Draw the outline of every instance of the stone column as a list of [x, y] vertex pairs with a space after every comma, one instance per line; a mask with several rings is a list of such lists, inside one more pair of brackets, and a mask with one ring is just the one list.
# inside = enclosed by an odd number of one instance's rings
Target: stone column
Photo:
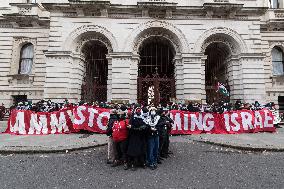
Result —
[[201, 101], [202, 99], [202, 94], [204, 89], [202, 87], [204, 86], [202, 78], [202, 75], [205, 70], [202, 70], [201, 62], [202, 54], [182, 54], [182, 61], [184, 69], [183, 71], [184, 73], [184, 98], [185, 100], [194, 101]]
[[205, 72], [205, 66], [207, 58], [207, 55], [203, 55], [201, 58], [201, 85], [202, 95], [201, 100], [202, 98], [202, 103], [206, 103], [206, 88], [205, 81], [206, 83]]
[[108, 56], [110, 60], [111, 58], [111, 81], [109, 85], [110, 91], [111, 89], [111, 97], [109, 100], [117, 102], [127, 102], [131, 103], [137, 101], [137, 85], [138, 63], [139, 58], [131, 53], [112, 53]]
[[137, 88], [138, 82], [137, 84], [138, 72], [138, 66], [140, 59], [139, 55], [133, 55], [131, 59], [130, 66], [130, 100], [129, 98], [131, 104], [132, 103], [136, 103], [137, 101]]
[[70, 76], [72, 74], [73, 70], [73, 60], [69, 51], [64, 51], [57, 52], [59, 51], [55, 51], [49, 52], [51, 51], [47, 52], [46, 53], [46, 76], [44, 90], [44, 98], [53, 100], [54, 101], [61, 102], [63, 101], [61, 100], [66, 98], [72, 101], [74, 101], [75, 100], [71, 90], [71, 86], [72, 84]]
[[251, 103], [255, 101], [259, 101], [261, 103], [265, 103], [265, 81], [264, 62], [264, 58], [262, 55], [258, 54], [242, 54], [240, 60], [240, 65], [242, 77], [243, 93], [243, 100], [246, 102]]
[[175, 57], [175, 76], [176, 84], [175, 82], [176, 88], [176, 98], [178, 102], [184, 100], [184, 68], [183, 63], [181, 57]]
[[73, 99], [74, 97], [74, 101], [77, 102], [81, 100], [82, 86], [84, 77], [86, 70], [85, 59], [86, 58], [81, 55], [78, 54], [73, 56], [73, 67], [71, 75], [70, 73], [71, 84], [70, 89], [72, 96]]
[[241, 101], [243, 98], [243, 90], [242, 73], [240, 66], [240, 59], [236, 56], [234, 56], [227, 60], [227, 62], [228, 80], [230, 88], [230, 100], [234, 102], [235, 101], [240, 99]]

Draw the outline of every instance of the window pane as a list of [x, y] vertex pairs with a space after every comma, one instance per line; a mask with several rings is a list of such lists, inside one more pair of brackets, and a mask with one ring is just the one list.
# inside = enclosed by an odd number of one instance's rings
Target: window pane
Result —
[[278, 5], [278, 0], [270, 0], [270, 7], [273, 8], [279, 8]]
[[28, 44], [28, 45], [23, 46], [21, 54], [22, 57], [20, 58], [31, 58], [32, 59], [34, 55], [34, 51], [33, 46], [32, 44]]
[[281, 50], [282, 49], [280, 49], [276, 47], [275, 46], [272, 50], [272, 61], [283, 61], [283, 54]]
[[32, 44], [27, 44], [23, 46], [21, 50], [21, 55], [20, 64], [19, 73], [22, 74], [30, 74], [32, 69], [33, 60], [34, 54], [34, 48]]
[[283, 75], [284, 72], [283, 67], [284, 66], [283, 63], [283, 54], [282, 50], [278, 47], [274, 47], [272, 50], [271, 55], [272, 53], [272, 61], [273, 71], [273, 75]]
[[24, 59], [21, 61], [21, 65], [20, 74], [29, 74], [31, 73], [32, 65], [33, 62], [32, 59]]

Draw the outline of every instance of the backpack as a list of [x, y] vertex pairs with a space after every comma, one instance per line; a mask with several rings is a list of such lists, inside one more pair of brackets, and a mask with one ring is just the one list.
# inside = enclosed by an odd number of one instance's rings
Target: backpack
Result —
[[118, 142], [126, 140], [128, 137], [128, 130], [127, 126], [129, 122], [128, 120], [122, 120], [118, 121], [115, 121], [113, 125], [112, 130], [113, 131], [112, 135], [114, 142]]

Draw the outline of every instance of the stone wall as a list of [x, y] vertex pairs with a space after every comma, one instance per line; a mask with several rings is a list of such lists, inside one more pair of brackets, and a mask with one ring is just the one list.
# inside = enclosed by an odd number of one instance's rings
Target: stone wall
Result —
[[[33, 24], [26, 27], [21, 26], [14, 14], [8, 19], [4, 14], [6, 21], [0, 23], [0, 102], [2, 101], [7, 105], [12, 103], [12, 95], [28, 94], [28, 99], [37, 100], [41, 98], [49, 98], [60, 101], [64, 98], [68, 98], [75, 102], [80, 99], [82, 79], [84, 72], [84, 57], [82, 57], [81, 49], [88, 40], [99, 40], [106, 44], [109, 52], [108, 57], [108, 100], [126, 100], [130, 102], [135, 102], [137, 97], [137, 83], [136, 79], [139, 59], [138, 51], [139, 47], [146, 38], [155, 35], [164, 37], [172, 43], [176, 53], [175, 62], [176, 92], [178, 100], [195, 100], [200, 101], [205, 99], [205, 49], [210, 43], [217, 42], [226, 44], [231, 52], [228, 62], [229, 82], [232, 87], [232, 100], [242, 99], [248, 102], [258, 100], [262, 102], [271, 100], [276, 101], [278, 96], [284, 96], [284, 79], [271, 77], [271, 49], [276, 45], [283, 47], [284, 39], [284, 32], [278, 24], [279, 31], [266, 30], [262, 28], [272, 16], [277, 17], [282, 13], [270, 14], [271, 10], [265, 10], [269, 1], [263, 0], [248, 1], [234, 0], [228, 3], [238, 3], [243, 14], [237, 14], [233, 8], [229, 15], [218, 15], [218, 7], [213, 6], [213, 13], [209, 10], [199, 14], [197, 9], [205, 3], [213, 3], [213, 0], [196, 1], [179, 1], [179, 6], [197, 6], [191, 12], [184, 8], [165, 10], [157, 10], [166, 13], [166, 18], [155, 18], [139, 8], [125, 11], [128, 13], [102, 10], [100, 16], [93, 16], [80, 8], [54, 7], [43, 0], [42, 5], [47, 9], [35, 7], [33, 10], [39, 10], [37, 14], [43, 20], [29, 21]], [[36, 51], [32, 74], [26, 78], [19, 78], [17, 74], [19, 58], [19, 49], [26, 41], [34, 44]], [[137, 1], [124, 1], [123, 4], [137, 5]], [[48, 23], [48, 27], [43, 25], [45, 18]], [[68, 3], [68, 1], [56, 1], [56, 3]], [[3, 9], [0, 14], [9, 11]], [[15, 5], [11, 10], [17, 10]], [[114, 0], [110, 3], [118, 2]]]

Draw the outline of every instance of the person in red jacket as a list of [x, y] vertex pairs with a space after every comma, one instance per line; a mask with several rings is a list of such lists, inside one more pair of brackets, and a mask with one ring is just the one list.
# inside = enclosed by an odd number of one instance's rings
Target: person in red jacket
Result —
[[113, 167], [117, 166], [121, 163], [125, 164], [124, 165], [124, 170], [128, 169], [127, 157], [128, 135], [128, 130], [129, 120], [126, 115], [126, 111], [121, 108], [121, 109], [118, 113], [118, 120], [114, 122], [112, 129], [112, 136], [114, 143], [114, 147], [116, 152], [115, 156], [115, 160], [113, 164], [112, 165]]

